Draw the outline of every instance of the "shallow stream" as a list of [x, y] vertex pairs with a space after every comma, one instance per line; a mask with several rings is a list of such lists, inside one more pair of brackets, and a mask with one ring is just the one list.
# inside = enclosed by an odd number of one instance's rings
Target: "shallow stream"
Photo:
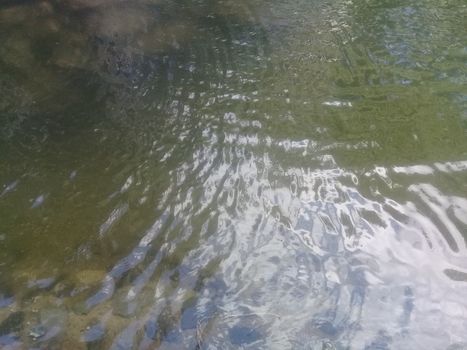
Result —
[[40, 1], [8, 0], [0, 3], [0, 306], [0, 348], [5, 349], [419, 349], [467, 350], [467, 3], [462, 0], [250, 0], [46, 0]]

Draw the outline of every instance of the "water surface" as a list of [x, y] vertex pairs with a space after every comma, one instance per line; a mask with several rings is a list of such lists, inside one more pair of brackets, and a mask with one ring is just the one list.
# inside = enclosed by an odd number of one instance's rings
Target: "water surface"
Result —
[[323, 1], [105, 0], [28, 1], [8, 0], [0, 6], [0, 348], [77, 349], [467, 349], [467, 64], [467, 7], [464, 1], [327, 0]]

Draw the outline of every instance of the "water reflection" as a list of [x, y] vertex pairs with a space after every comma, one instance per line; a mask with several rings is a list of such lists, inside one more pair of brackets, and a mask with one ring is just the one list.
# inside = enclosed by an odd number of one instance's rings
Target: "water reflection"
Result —
[[[464, 28], [459, 17], [466, 7], [425, 2], [420, 4], [342, 2], [304, 3], [149, 1], [128, 2], [71, 0], [63, 2], [10, 2], [0, 7], [1, 39], [6, 43], [0, 52], [1, 98], [0, 177], [0, 344], [7, 348], [201, 348], [448, 349], [465, 347], [467, 261], [465, 235], [467, 224], [465, 113], [461, 90]], [[452, 30], [449, 53], [442, 44]], [[440, 19], [434, 28], [433, 15]]]

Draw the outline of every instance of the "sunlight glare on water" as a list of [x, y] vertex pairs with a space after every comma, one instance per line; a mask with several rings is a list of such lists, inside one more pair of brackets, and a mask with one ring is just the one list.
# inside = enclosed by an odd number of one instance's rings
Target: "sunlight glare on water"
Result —
[[29, 1], [7, 0], [0, 7], [0, 348], [79, 349], [467, 349], [467, 46], [467, 7], [464, 1], [404, 1], [364, 0], [289, 1], [141, 0], [129, 1], [99, 0]]

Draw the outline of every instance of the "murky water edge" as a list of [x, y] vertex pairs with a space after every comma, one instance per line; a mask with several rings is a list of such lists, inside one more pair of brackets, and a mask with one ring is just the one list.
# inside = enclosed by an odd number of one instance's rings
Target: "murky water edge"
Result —
[[467, 93], [466, 5], [461, 1], [354, 1], [270, 2], [69, 0], [65, 1], [10, 1], [0, 4], [0, 194], [0, 347], [7, 349], [183, 349], [467, 349], [467, 251]]

